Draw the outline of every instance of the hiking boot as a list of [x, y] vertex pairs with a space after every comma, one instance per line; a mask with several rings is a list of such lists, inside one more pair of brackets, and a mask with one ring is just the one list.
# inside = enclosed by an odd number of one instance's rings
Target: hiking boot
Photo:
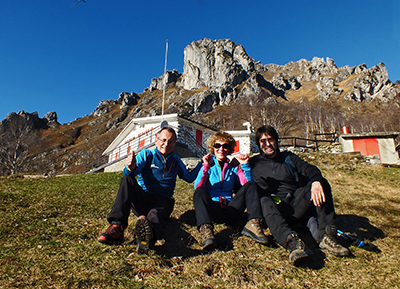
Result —
[[241, 233], [241, 234], [251, 238], [255, 241], [262, 244], [268, 245], [269, 242], [266, 236], [265, 236], [261, 226], [261, 219], [259, 218], [255, 218], [257, 219], [252, 219], [247, 222]]
[[303, 241], [300, 239], [296, 233], [293, 233], [288, 236], [286, 241], [285, 248], [290, 252], [289, 256], [289, 260], [292, 264], [296, 266], [297, 265], [304, 260], [309, 257], [309, 256], [305, 249], [305, 245]]
[[209, 250], [213, 249], [216, 245], [215, 239], [213, 231], [213, 225], [211, 224], [202, 224], [199, 230], [201, 234], [202, 238], [201, 247], [202, 245], [203, 250]]
[[110, 245], [121, 243], [123, 239], [125, 227], [119, 223], [116, 223], [112, 222], [104, 233], [101, 234], [98, 239], [99, 242], [102, 243]]
[[349, 249], [339, 244], [336, 237], [337, 231], [335, 226], [331, 226], [327, 225], [325, 229], [326, 232], [323, 237], [320, 243], [319, 244], [319, 248], [322, 250], [326, 250], [332, 254], [336, 256], [343, 257], [350, 256], [350, 253], [351, 254]]
[[151, 244], [153, 237], [153, 231], [148, 220], [145, 216], [142, 215], [137, 218], [134, 229], [135, 236], [136, 234], [137, 250], [138, 254], [147, 254]]

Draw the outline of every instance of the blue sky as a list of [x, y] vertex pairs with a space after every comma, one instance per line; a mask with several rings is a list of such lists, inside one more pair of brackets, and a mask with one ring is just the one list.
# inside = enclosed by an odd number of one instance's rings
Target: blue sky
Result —
[[369, 68], [381, 62], [385, 63], [391, 81], [400, 80], [400, 1], [369, 1], [275, 1], [259, 0], [249, 1], [201, 0], [149, 1], [115, 0], [88, 0], [73, 7], [75, 0], [0, 0], [0, 120], [4, 119], [8, 113], [23, 110], [30, 112], [38, 111], [40, 118], [50, 111], [56, 111], [61, 124], [92, 113], [101, 100], [118, 98], [121, 91], [140, 93], [149, 86], [152, 78], [163, 74], [166, 39], [169, 44], [167, 69], [183, 72], [184, 48], [190, 43], [206, 37], [214, 40], [227, 38], [244, 47], [249, 56], [263, 64], [274, 63], [281, 65], [304, 58], [310, 60], [315, 56], [332, 58], [339, 67], [347, 65], [354, 66], [365, 63]]

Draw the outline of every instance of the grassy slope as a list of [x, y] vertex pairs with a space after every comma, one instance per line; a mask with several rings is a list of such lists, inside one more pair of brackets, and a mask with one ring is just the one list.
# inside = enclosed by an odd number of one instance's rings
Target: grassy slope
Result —
[[[42, 179], [0, 178], [0, 288], [28, 287], [47, 288], [140, 288], [148, 287], [191, 288], [354, 288], [392, 288], [400, 285], [400, 278], [398, 270], [400, 264], [399, 245], [400, 178], [399, 169], [360, 164], [360, 159], [351, 155], [307, 155], [307, 159], [319, 166], [332, 185], [339, 226], [343, 231], [354, 231], [383, 250], [379, 254], [352, 247], [353, 258], [342, 259], [320, 253], [310, 239], [308, 243], [314, 253], [305, 267], [295, 268], [288, 263], [286, 251], [279, 247], [271, 248], [260, 245], [222, 225], [216, 227], [219, 249], [211, 253], [203, 253], [195, 240], [200, 237], [195, 227], [195, 220], [191, 198], [194, 189], [190, 185], [178, 180], [176, 195], [177, 204], [166, 229], [168, 234], [164, 243], [158, 243], [156, 249], [148, 255], [136, 255], [130, 233], [123, 246], [106, 246], [97, 242], [97, 237], [107, 226], [106, 217], [115, 197], [121, 174], [109, 173], [70, 176]], [[136, 219], [132, 215], [131, 224]], [[128, 234], [133, 228], [128, 227]]]

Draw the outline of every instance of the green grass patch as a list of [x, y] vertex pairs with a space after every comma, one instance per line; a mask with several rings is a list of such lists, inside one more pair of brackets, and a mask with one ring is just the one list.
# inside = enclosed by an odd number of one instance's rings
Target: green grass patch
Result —
[[[207, 253], [202, 251], [197, 241], [200, 236], [196, 228], [192, 199], [194, 185], [178, 180], [176, 190], [176, 207], [165, 229], [167, 233], [164, 242], [158, 242], [149, 255], [136, 255], [131, 226], [127, 228], [126, 241], [121, 246], [108, 246], [98, 243], [97, 238], [108, 226], [106, 219], [114, 200], [122, 175], [118, 173], [105, 173], [34, 179], [18, 178], [0, 178], [0, 288], [9, 288], [223, 288], [396, 288], [400, 282], [398, 270], [400, 263], [399, 251], [400, 197], [400, 169], [366, 165], [359, 159], [344, 155], [337, 156], [313, 154], [308, 160], [318, 165], [326, 178], [331, 182], [336, 208], [338, 225], [344, 231], [355, 232], [381, 249], [381, 253], [369, 252], [360, 248], [350, 247], [353, 256], [345, 259], [323, 254], [311, 240], [305, 239], [313, 255], [304, 267], [294, 267], [289, 263], [287, 251], [278, 246], [271, 248], [256, 243], [231, 228], [221, 225], [216, 225], [217, 250]], [[130, 216], [130, 223], [135, 222], [135, 216]]]

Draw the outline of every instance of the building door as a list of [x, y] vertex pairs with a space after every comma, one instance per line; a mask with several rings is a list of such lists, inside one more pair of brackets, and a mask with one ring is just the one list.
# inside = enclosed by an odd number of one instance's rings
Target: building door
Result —
[[199, 146], [202, 146], [203, 144], [203, 131], [196, 129], [196, 141]]
[[353, 147], [355, 152], [357, 151], [364, 155], [370, 156], [371, 155], [379, 155], [380, 158], [379, 144], [377, 139], [375, 138], [363, 138], [361, 139], [353, 139]]

